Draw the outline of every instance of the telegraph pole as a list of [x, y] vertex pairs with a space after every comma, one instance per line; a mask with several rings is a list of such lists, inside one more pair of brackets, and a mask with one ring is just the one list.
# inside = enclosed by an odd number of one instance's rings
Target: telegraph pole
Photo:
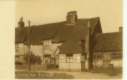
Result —
[[88, 19], [87, 26], [89, 28], [88, 33], [88, 35], [86, 39], [86, 49], [85, 62], [85, 67], [86, 71], [89, 71], [89, 67], [90, 69], [89, 65], [89, 61], [90, 55], [89, 57], [90, 53], [90, 23]]
[[31, 46], [31, 42], [30, 38], [31, 28], [30, 29], [31, 23], [29, 19], [28, 24], [28, 70], [31, 71], [31, 51], [30, 50]]

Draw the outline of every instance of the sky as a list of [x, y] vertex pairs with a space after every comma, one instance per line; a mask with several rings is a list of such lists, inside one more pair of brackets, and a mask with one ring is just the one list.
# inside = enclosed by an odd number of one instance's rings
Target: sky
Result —
[[85, 18], [100, 17], [102, 28], [103, 32], [113, 32], [118, 31], [120, 26], [122, 26], [122, 13], [123, 15], [122, 6], [122, 0], [17, 0], [16, 3], [16, 21], [17, 23], [19, 19], [22, 15], [23, 16], [26, 26], [28, 25], [28, 20], [30, 20], [32, 25], [37, 25], [50, 23], [62, 21], [66, 19], [66, 15], [68, 11], [76, 10], [78, 14], [78, 18]]

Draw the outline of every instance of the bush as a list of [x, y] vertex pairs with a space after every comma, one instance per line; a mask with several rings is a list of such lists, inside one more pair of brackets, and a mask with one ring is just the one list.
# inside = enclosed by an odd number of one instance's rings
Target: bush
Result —
[[27, 54], [24, 58], [27, 64], [30, 58], [30, 63], [33, 64], [41, 64], [42, 60], [41, 62], [41, 57], [39, 56], [37, 56], [32, 53], [30, 54], [32, 55]]

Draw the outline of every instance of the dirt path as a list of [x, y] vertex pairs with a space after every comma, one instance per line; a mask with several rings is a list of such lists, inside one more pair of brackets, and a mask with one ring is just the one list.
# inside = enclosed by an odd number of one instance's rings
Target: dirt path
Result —
[[97, 73], [83, 72], [71, 72], [73, 73], [68, 73], [66, 74], [73, 75], [75, 77], [73, 78], [80, 79], [78, 78], [83, 79], [85, 78], [86, 79], [120, 79], [121, 77], [121, 75], [111, 76], [101, 73]]
[[44, 73], [42, 72], [47, 73], [64, 73], [68, 75], [72, 75], [74, 78], [75, 79], [115, 79], [113, 80], [120, 79], [121, 80], [122, 75], [118, 75], [112, 76], [102, 73], [98, 73], [86, 72], [77, 72], [71, 71], [73, 72], [67, 71], [58, 71], [52, 70], [54, 71], [48, 70], [46, 71], [35, 71], [38, 73]]

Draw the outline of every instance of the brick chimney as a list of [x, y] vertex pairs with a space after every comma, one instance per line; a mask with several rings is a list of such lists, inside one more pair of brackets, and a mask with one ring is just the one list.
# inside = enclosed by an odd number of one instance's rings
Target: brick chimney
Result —
[[78, 18], [77, 17], [77, 12], [75, 11], [70, 11], [69, 13], [68, 11], [66, 18], [67, 24], [73, 25], [76, 24]]

